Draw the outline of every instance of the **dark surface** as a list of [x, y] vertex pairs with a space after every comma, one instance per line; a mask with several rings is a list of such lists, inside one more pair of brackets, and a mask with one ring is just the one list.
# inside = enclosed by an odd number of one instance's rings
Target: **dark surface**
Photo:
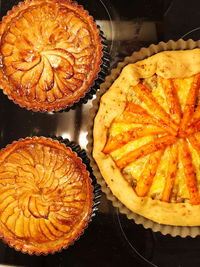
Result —
[[[125, 215], [121, 215], [106, 198], [103, 193], [99, 207], [99, 211], [90, 224], [81, 238], [72, 246], [62, 252], [47, 256], [33, 256], [25, 255], [10, 248], [0, 241], [0, 264], [5, 264], [17, 266], [62, 266], [79, 267], [102, 266], [106, 267], [121, 266], [150, 266], [175, 267], [200, 266], [200, 238], [185, 238], [166, 236], [145, 229], [140, 225], [136, 225], [133, 220], [128, 220]], [[182, 37], [186, 39], [191, 38], [196, 40], [200, 39], [200, 22], [199, 18], [200, 10], [200, 2], [193, 0], [131, 0], [80, 0], [79, 3], [84, 5], [100, 25], [108, 40], [109, 50], [111, 57], [111, 68], [128, 55], [144, 46], [161, 41], [176, 40]], [[0, 148], [13, 141], [23, 137], [36, 135], [51, 136], [61, 136], [79, 144], [85, 149], [87, 144], [87, 120], [92, 101], [82, 105], [68, 112], [56, 113], [36, 113], [23, 109], [16, 105], [0, 92]], [[8, 9], [18, 2], [17, 0], [1, 0], [1, 16], [5, 15]]]

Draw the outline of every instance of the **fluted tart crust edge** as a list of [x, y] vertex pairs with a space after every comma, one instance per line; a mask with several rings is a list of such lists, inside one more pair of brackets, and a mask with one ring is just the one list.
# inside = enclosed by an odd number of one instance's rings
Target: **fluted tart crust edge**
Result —
[[[24, 253], [39, 255], [43, 255], [52, 254], [66, 248], [77, 240], [84, 231], [89, 221], [92, 212], [93, 198], [93, 189], [89, 175], [85, 165], [82, 163], [82, 159], [78, 157], [76, 152], [72, 152], [71, 148], [64, 145], [64, 144], [50, 138], [40, 137], [28, 137], [25, 139], [19, 139], [0, 151], [0, 162], [1, 168], [0, 172], [1, 180], [1, 185], [13, 187], [11, 178], [16, 180], [14, 187], [16, 192], [11, 192], [9, 197], [12, 197], [17, 203], [15, 210], [29, 222], [23, 225], [28, 229], [17, 230], [16, 219], [14, 228], [9, 229], [10, 225], [8, 220], [13, 214], [3, 216], [3, 211], [1, 211], [0, 219], [0, 237], [10, 246]], [[51, 158], [54, 162], [52, 168], [58, 166], [61, 171], [62, 159], [66, 155], [69, 164], [66, 176], [66, 180], [64, 182], [65, 177], [60, 177], [63, 185], [50, 182], [50, 177], [45, 181], [45, 175], [43, 175], [43, 179], [38, 182], [38, 170], [43, 170], [39, 162], [40, 158], [44, 166], [51, 168], [50, 164], [45, 163], [45, 158], [49, 162]], [[23, 160], [26, 164], [21, 167], [16, 163], [16, 174], [6, 181], [2, 169], [3, 162], [8, 164], [7, 171], [10, 171], [12, 167], [10, 162], [18, 160], [15, 152], [20, 152]], [[24, 184], [23, 176], [19, 170], [28, 172], [32, 169], [33, 175], [29, 174], [29, 177], [34, 177], [32, 186], [28, 180], [26, 192], [22, 191], [25, 190]], [[31, 187], [30, 196], [21, 195], [21, 191], [26, 194]], [[40, 147], [41, 151], [35, 150], [32, 146]], [[8, 218], [6, 222], [1, 221], [2, 217]], [[37, 221], [35, 228], [30, 224]], [[9, 161], [9, 157], [15, 154], [13, 159]], [[56, 176], [58, 169], [52, 172]], [[53, 224], [51, 224], [46, 220], [52, 220]], [[50, 150], [51, 150], [50, 156], [46, 156]], [[23, 200], [24, 201], [20, 201], [20, 193]], [[55, 217], [59, 223], [56, 225]], [[48, 188], [49, 183], [53, 185]], [[64, 210], [63, 206], [66, 206], [66, 210]], [[53, 200], [49, 195], [52, 194]], [[63, 168], [61, 173], [65, 172]], [[66, 190], [64, 193], [64, 184]], [[32, 201], [34, 196], [36, 200]], [[28, 160], [28, 156], [32, 155]], [[28, 203], [27, 207], [24, 203]], [[30, 166], [26, 166], [30, 163]], [[59, 209], [62, 209], [61, 213]]]
[[[6, 95], [17, 104], [29, 110], [45, 112], [46, 111], [58, 111], [70, 107], [75, 103], [79, 102], [91, 88], [101, 69], [100, 66], [102, 63], [102, 56], [103, 56], [100, 32], [92, 16], [90, 16], [87, 10], [85, 10], [75, 2], [58, 0], [47, 1], [35, 0], [25, 0], [12, 8], [2, 20], [0, 26], [1, 52], [0, 85]], [[88, 31], [90, 35], [90, 46], [84, 50], [83, 55], [79, 59], [75, 59], [77, 64], [82, 64], [80, 72], [79, 69], [79, 65], [76, 66], [76, 70], [74, 69], [74, 58], [73, 53], [67, 51], [67, 49], [58, 46], [55, 53], [51, 51], [49, 55], [47, 50], [47, 61], [44, 55], [39, 55], [40, 58], [35, 66], [30, 68], [29, 71], [34, 70], [31, 74], [32, 80], [36, 79], [39, 83], [43, 74], [41, 74], [42, 65], [43, 63], [43, 69], [51, 69], [53, 80], [45, 76], [43, 83], [44, 87], [47, 86], [47, 88], [37, 89], [31, 90], [37, 85], [36, 82], [32, 81], [29, 89], [29, 86], [26, 75], [23, 75], [23, 82], [17, 82], [17, 86], [14, 90], [15, 79], [13, 83], [9, 80], [12, 75], [13, 71], [9, 65], [5, 66], [2, 51], [5, 50], [9, 51], [10, 48], [2, 48], [2, 41], [4, 42], [10, 26], [17, 17], [28, 9], [38, 5], [49, 5], [55, 5], [58, 9], [63, 7], [74, 12], [75, 16], [79, 17], [84, 20], [85, 25], [88, 24]], [[23, 71], [27, 74], [27, 67], [22, 64], [18, 65], [20, 60], [24, 61], [24, 58], [20, 58], [16, 58], [16, 64], [12, 66], [17, 69], [19, 65], [20, 67], [19, 71]], [[60, 38], [60, 33], [55, 31], [48, 37], [52, 43]], [[29, 59], [25, 58], [29, 61], [32, 56], [33, 61], [37, 61], [38, 52], [31, 54]], [[50, 59], [54, 54], [61, 58], [60, 65], [56, 63], [54, 58]], [[14, 46], [14, 37], [9, 34], [7, 45], [10, 41]], [[81, 33], [86, 36], [88, 33], [81, 32], [80, 38], [77, 42], [81, 43]], [[64, 68], [64, 70], [58, 74], [60, 70], [60, 66]], [[63, 66], [65, 59], [70, 60]], [[39, 91], [41, 91], [41, 96], [37, 97]], [[25, 40], [27, 43], [32, 40]], [[78, 53], [74, 49], [75, 53], [74, 55]], [[66, 39], [65, 35], [62, 39]], [[20, 81], [22, 80], [20, 75]]]

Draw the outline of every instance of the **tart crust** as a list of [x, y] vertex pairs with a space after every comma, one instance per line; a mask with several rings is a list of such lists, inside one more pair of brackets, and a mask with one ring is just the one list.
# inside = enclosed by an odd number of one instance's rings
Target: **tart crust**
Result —
[[25, 0], [16, 6], [3, 17], [0, 27], [0, 56], [1, 60], [0, 73], [0, 85], [7, 96], [22, 107], [36, 111], [57, 111], [71, 106], [82, 98], [90, 89], [98, 75], [100, 69], [102, 53], [102, 49], [101, 38], [96, 24], [86, 10], [75, 2], [58, 0]]
[[196, 75], [200, 70], [200, 49], [193, 49], [195, 50], [173, 51], [167, 51], [161, 52], [146, 59], [126, 66], [122, 71], [119, 77], [114, 82], [110, 88], [101, 98], [99, 110], [94, 120], [93, 139], [93, 156], [97, 164], [104, 179], [114, 195], [128, 208], [132, 211], [149, 219], [158, 223], [179, 226], [196, 226], [200, 225], [199, 221], [200, 205], [193, 205], [189, 203], [167, 203], [147, 196], [143, 197], [138, 197], [133, 188], [125, 179], [122, 173], [111, 156], [102, 152], [107, 141], [109, 129], [114, 119], [122, 114], [125, 108], [127, 101], [127, 95], [130, 89], [139, 84], [140, 79], [145, 79], [156, 74], [166, 79], [174, 78], [178, 78], [182, 79]]
[[43, 254], [53, 253], [67, 247], [71, 244], [82, 234], [88, 223], [92, 209], [93, 189], [86, 166], [82, 162], [81, 158], [77, 157], [77, 154], [63, 144], [48, 138], [38, 137], [17, 140], [0, 151], [0, 189], [1, 193], [0, 216], [0, 237], [12, 247], [25, 253], [34, 254], [38, 255]]

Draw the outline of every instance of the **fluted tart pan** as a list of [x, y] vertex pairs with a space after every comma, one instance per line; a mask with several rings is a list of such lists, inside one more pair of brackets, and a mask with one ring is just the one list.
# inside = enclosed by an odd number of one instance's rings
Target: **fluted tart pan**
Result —
[[0, 86], [8, 97], [22, 107], [36, 111], [57, 111], [71, 106], [85, 96], [90, 89], [98, 75], [102, 61], [102, 46], [100, 32], [93, 19], [84, 8], [75, 2], [56, 0], [25, 0], [12, 8], [2, 20], [0, 27], [0, 54], [1, 58], [0, 73]]
[[52, 253], [66, 248], [71, 244], [82, 234], [88, 223], [92, 214], [93, 198], [93, 190], [91, 179], [85, 165], [80, 157], [68, 146], [50, 138], [38, 137], [28, 137], [25, 139], [19, 139], [0, 151], [0, 235], [4, 241], [17, 250], [38, 255]]

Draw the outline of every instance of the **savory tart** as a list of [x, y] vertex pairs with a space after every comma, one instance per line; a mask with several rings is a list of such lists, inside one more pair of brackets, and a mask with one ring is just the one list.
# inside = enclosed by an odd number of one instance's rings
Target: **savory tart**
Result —
[[97, 76], [100, 69], [102, 50], [101, 38], [96, 24], [86, 10], [75, 2], [58, 0], [25, 0], [13, 8], [3, 19], [0, 26], [0, 85], [7, 96], [22, 107], [36, 111], [56, 111], [72, 105], [80, 100], [89, 90]]
[[93, 156], [104, 179], [114, 195], [130, 210], [155, 222], [163, 224], [182, 226], [200, 226], [200, 89], [200, 49], [179, 51], [166, 51], [158, 53], [148, 58], [126, 66], [125, 67], [106, 93], [102, 96], [98, 112], [95, 118], [93, 132]]
[[51, 139], [47, 139], [43, 137], [35, 137], [18, 140], [0, 151], [0, 236], [11, 246], [18, 250], [38, 255], [52, 253], [59, 251], [71, 244], [81, 235], [89, 220], [92, 209], [92, 201], [93, 195], [92, 191], [91, 180], [85, 166], [75, 152], [65, 145]]

